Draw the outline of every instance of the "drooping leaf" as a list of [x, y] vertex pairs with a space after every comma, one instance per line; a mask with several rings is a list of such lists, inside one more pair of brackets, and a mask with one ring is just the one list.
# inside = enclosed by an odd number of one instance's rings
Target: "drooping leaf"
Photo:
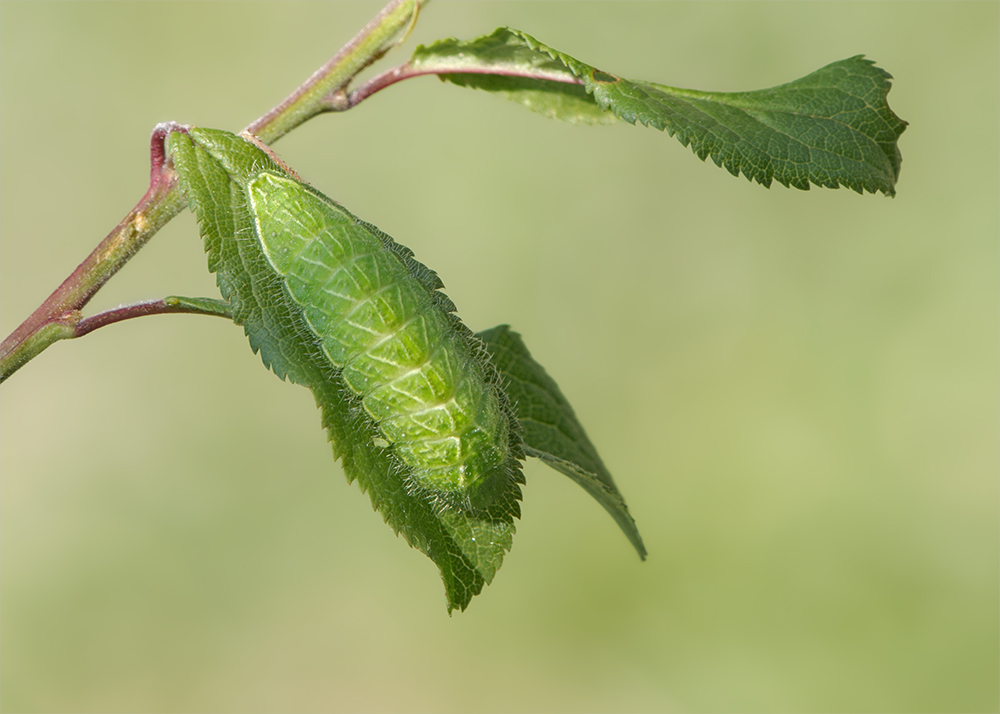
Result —
[[520, 336], [504, 325], [477, 333], [484, 342], [506, 383], [506, 388], [523, 431], [522, 436], [526, 455], [538, 458], [578, 483], [607, 510], [628, 538], [642, 559], [646, 558], [646, 551], [634, 520], [611, 476], [569, 404], [555, 382], [531, 355]]
[[[192, 128], [188, 134], [173, 132], [168, 139], [168, 147], [178, 173], [181, 188], [197, 218], [205, 243], [210, 269], [216, 272], [221, 294], [230, 307], [234, 321], [243, 326], [252, 348], [279, 377], [311, 388], [322, 414], [322, 423], [349, 480], [357, 480], [387, 523], [438, 565], [444, 582], [449, 609], [463, 609], [493, 578], [511, 544], [520, 493], [517, 481], [510, 482], [489, 507], [472, 510], [444, 508], [413, 489], [407, 465], [386, 448], [383, 434], [346, 385], [341, 374], [312, 333], [300, 306], [265, 256], [247, 184], [265, 172], [287, 181], [288, 174], [259, 148], [228, 132]], [[441, 285], [434, 274], [416, 261], [406, 248], [387, 245], [430, 293]], [[336, 206], [337, 214], [350, 217], [344, 230], [370, 232], [376, 230]], [[443, 295], [433, 300], [449, 305]], [[310, 196], [322, 196], [310, 188]], [[306, 222], [317, 217], [301, 216]]]
[[[594, 67], [547, 46], [523, 32], [502, 27], [490, 35], [469, 41], [445, 40], [417, 49], [410, 63], [424, 73], [436, 73], [449, 82], [500, 93], [546, 115], [570, 121], [598, 123], [607, 115], [589, 113], [585, 106], [588, 99], [599, 109], [624, 121], [651, 126], [674, 136], [703, 160], [710, 156], [717, 165], [768, 187], [774, 179], [784, 185], [808, 190], [810, 183], [831, 189], [843, 185], [857, 191], [894, 195], [902, 161], [897, 142], [906, 125], [887, 105], [891, 75], [860, 55], [828, 65], [800, 79], [768, 89], [743, 92], [706, 92], [623, 78]], [[572, 87], [582, 85], [585, 95]]]

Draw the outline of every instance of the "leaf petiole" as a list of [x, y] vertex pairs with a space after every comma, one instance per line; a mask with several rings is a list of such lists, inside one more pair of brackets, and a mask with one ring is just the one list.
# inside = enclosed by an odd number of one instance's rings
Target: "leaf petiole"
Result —
[[138, 302], [102, 312], [80, 320], [73, 327], [73, 334], [68, 337], [75, 338], [81, 337], [101, 327], [134, 318], [160, 314], [198, 314], [232, 319], [231, 307], [224, 301], [211, 298], [191, 298], [171, 296], [163, 299]]

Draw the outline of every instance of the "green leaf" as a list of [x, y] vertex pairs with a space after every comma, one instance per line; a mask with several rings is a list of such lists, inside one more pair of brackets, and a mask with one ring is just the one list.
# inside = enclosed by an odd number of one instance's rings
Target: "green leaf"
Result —
[[[606, 111], [624, 121], [651, 126], [674, 136], [703, 160], [710, 156], [716, 164], [767, 187], [775, 180], [784, 185], [808, 190], [810, 183], [831, 189], [843, 185], [857, 191], [894, 195], [902, 161], [897, 142], [906, 125], [886, 104], [892, 76], [860, 55], [832, 63], [800, 79], [770, 89], [730, 93], [689, 90], [643, 81], [629, 80], [593, 67], [547, 46], [523, 32], [502, 27], [490, 35], [470, 41], [445, 40], [416, 50], [411, 63], [423, 73], [434, 72], [453, 83], [497, 92], [552, 117], [573, 121], [597, 121], [603, 114], [588, 114], [584, 106], [588, 97], [598, 109]], [[587, 94], [583, 97], [569, 82], [581, 83]]]
[[532, 48], [520, 36], [509, 30], [501, 28], [488, 35], [465, 42], [452, 38], [437, 41], [428, 46], [418, 45], [408, 64], [416, 74], [438, 73], [440, 78], [460, 86], [490, 91], [522, 105], [549, 118], [558, 119], [576, 124], [617, 124], [614, 114], [600, 107], [564, 63]]
[[[473, 511], [444, 508], [413, 489], [406, 466], [387, 448], [376, 424], [348, 389], [342, 377], [312, 333], [301, 308], [265, 256], [247, 185], [264, 171], [287, 179], [287, 173], [259, 148], [228, 132], [192, 128], [188, 134], [173, 132], [168, 138], [168, 148], [177, 171], [181, 188], [197, 218], [205, 243], [210, 269], [215, 272], [222, 296], [231, 308], [234, 321], [244, 327], [252, 348], [278, 376], [312, 389], [336, 457], [341, 459], [348, 480], [356, 480], [389, 525], [437, 564], [444, 582], [449, 610], [466, 608], [470, 601], [493, 578], [511, 544], [521, 491], [513, 480], [489, 507]], [[441, 285], [435, 274], [417, 262], [405, 247], [387, 244], [429, 293]], [[336, 206], [337, 215], [350, 217], [346, 231], [369, 231], [373, 229]], [[434, 299], [440, 305], [451, 305], [443, 295]], [[312, 195], [322, 195], [302, 185]], [[302, 216], [305, 223], [316, 217]]]
[[539, 363], [535, 361], [519, 336], [505, 324], [477, 333], [484, 342], [506, 383], [506, 388], [523, 431], [522, 436], [526, 455], [539, 458], [553, 468], [574, 480], [601, 504], [615, 520], [644, 561], [646, 551], [636, 525], [611, 476], [575, 415], [574, 411], [553, 380]]

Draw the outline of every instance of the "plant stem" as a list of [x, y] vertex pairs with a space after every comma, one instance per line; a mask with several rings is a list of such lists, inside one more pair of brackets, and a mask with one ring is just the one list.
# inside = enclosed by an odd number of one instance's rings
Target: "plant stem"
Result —
[[80, 311], [99, 289], [164, 225], [184, 207], [176, 182], [176, 177], [164, 154], [163, 140], [173, 125], [161, 124], [156, 127], [151, 137], [151, 168], [149, 189], [138, 203], [95, 249], [31, 315], [0, 344], [0, 382], [56, 341], [75, 337], [73, 325], [82, 318]]
[[344, 100], [346, 87], [357, 74], [381, 57], [405, 37], [415, 24], [420, 8], [429, 0], [392, 0], [373, 20], [333, 57], [296, 90], [272, 110], [249, 125], [245, 131], [256, 136], [265, 144], [270, 144], [319, 113], [347, 107]]
[[[164, 225], [182, 210], [185, 204], [177, 187], [176, 176], [165, 153], [164, 141], [168, 132], [183, 129], [178, 125], [170, 123], [156, 126], [151, 137], [151, 171], [149, 188], [141, 200], [59, 287], [12, 333], [0, 345], [0, 383], [56, 341], [80, 336], [90, 331], [79, 332], [78, 326], [83, 319], [80, 311], [100, 288]], [[266, 144], [270, 144], [317, 114], [330, 110], [346, 99], [345, 88], [357, 73], [387, 52], [413, 25], [424, 0], [393, 0], [337, 54], [280, 104], [247, 128]], [[91, 329], [107, 324], [97, 321]]]
[[228, 304], [221, 300], [208, 298], [188, 298], [171, 296], [163, 299], [139, 302], [105, 311], [89, 317], [81, 319], [71, 326], [73, 333], [70, 337], [81, 337], [101, 327], [134, 318], [160, 314], [198, 314], [232, 319], [232, 313]]

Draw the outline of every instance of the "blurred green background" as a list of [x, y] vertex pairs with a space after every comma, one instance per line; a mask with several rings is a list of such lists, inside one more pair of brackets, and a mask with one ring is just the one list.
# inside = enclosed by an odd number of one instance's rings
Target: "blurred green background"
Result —
[[[470, 38], [508, 24], [612, 73], [708, 90], [757, 89], [792, 80], [837, 59], [863, 53], [896, 76], [889, 104], [910, 126], [902, 138], [903, 168], [896, 199], [827, 190], [762, 189], [713, 166], [657, 131], [627, 126], [584, 128], [551, 122], [500, 99], [422, 78], [398, 85], [343, 115], [317, 118], [275, 148], [304, 178], [410, 247], [442, 276], [464, 319], [474, 330], [510, 322], [568, 395], [632, 507], [651, 555], [643, 565], [607, 515], [567, 478], [529, 462], [522, 521], [505, 567], [467, 612], [448, 617], [435, 566], [392, 534], [332, 460], [309, 393], [265, 373], [236, 327], [207, 317], [167, 316], [125, 323], [51, 349], [3, 385], [0, 415], [0, 705], [4, 711], [992, 711], [998, 709], [998, 366], [1000, 355], [998, 292], [998, 4], [994, 2], [741, 3], [440, 3], [429, 5], [408, 47], [449, 35]], [[149, 130], [163, 119], [237, 130], [284, 97], [376, 13], [379, 3], [5, 3], [0, 4], [0, 326], [5, 335], [24, 319], [122, 217], [146, 189]], [[90, 311], [168, 294], [215, 295], [192, 217], [179, 216], [92, 301]]]

